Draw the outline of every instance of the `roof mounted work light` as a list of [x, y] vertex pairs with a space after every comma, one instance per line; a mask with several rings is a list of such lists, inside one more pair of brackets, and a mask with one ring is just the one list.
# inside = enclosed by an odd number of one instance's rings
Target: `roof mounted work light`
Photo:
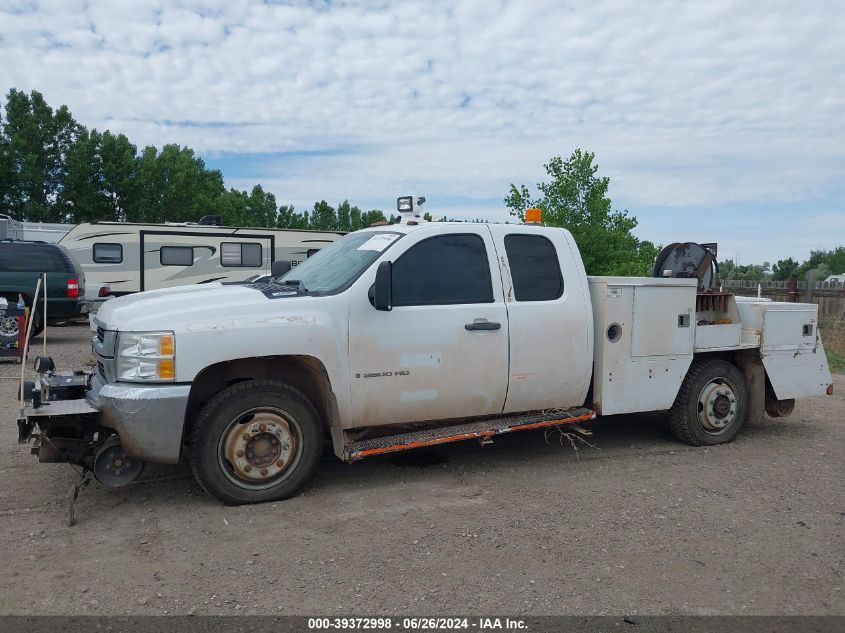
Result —
[[400, 213], [413, 211], [413, 196], [403, 196], [398, 198], [397, 199], [397, 209]]
[[401, 219], [400, 223], [405, 224], [416, 224], [421, 215], [420, 207], [425, 203], [426, 198], [422, 196], [417, 197], [411, 196], [402, 196], [397, 199], [397, 210], [399, 211]]

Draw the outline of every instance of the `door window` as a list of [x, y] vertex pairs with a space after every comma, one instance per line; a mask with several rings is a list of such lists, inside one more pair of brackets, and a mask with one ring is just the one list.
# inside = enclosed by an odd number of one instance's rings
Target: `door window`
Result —
[[489, 303], [494, 302], [490, 267], [483, 239], [476, 234], [458, 234], [432, 237], [417, 244], [401, 255], [393, 265], [393, 306], [460, 304]]
[[537, 235], [511, 234], [504, 237], [504, 242], [512, 279], [516, 301], [546, 301], [558, 299], [563, 293], [563, 282], [560, 266], [554, 246], [546, 237]]

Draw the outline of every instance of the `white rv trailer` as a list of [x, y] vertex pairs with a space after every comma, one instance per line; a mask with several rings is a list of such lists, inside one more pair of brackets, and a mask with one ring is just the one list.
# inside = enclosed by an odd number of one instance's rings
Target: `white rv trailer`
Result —
[[318, 250], [343, 235], [337, 232], [215, 226], [192, 223], [156, 224], [140, 224], [112, 222], [78, 224], [60, 240], [60, 244], [69, 250], [83, 268], [86, 278], [86, 295], [96, 297], [100, 287], [107, 286], [113, 295], [184, 285], [220, 281], [243, 281], [249, 277], [269, 274], [273, 260], [289, 260], [294, 267]]

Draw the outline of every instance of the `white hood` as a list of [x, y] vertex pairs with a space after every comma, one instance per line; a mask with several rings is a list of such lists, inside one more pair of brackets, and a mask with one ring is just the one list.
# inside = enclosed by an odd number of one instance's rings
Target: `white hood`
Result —
[[[211, 317], [248, 314], [267, 310], [276, 299], [270, 299], [260, 291], [245, 285], [225, 285], [218, 283], [210, 283], [161, 289], [137, 293], [116, 298], [104, 303], [95, 317], [95, 324], [108, 330], [137, 331], [170, 330], [185, 329], [193, 322]], [[291, 289], [279, 292], [281, 298], [297, 298], [297, 293]]]

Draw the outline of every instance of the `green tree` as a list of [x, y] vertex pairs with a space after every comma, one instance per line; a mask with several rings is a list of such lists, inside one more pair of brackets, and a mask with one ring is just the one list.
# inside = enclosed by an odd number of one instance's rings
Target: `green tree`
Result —
[[373, 209], [368, 211], [362, 215], [361, 224], [362, 222], [362, 228], [368, 227], [375, 223], [380, 222], [388, 222], [383, 212], [377, 209]]
[[798, 278], [804, 278], [810, 270], [816, 270], [816, 279], [822, 279], [829, 275], [828, 271], [832, 253], [832, 251], [820, 250], [811, 250], [809, 258], [801, 264], [797, 272]]
[[364, 227], [363, 219], [361, 210], [357, 206], [353, 206], [350, 211], [350, 231], [355, 231], [360, 229]]
[[118, 221], [125, 221], [127, 217], [127, 208], [131, 205], [135, 194], [137, 163], [137, 149], [124, 134], [116, 135], [107, 130], [101, 136], [99, 151], [100, 160], [102, 165], [103, 191], [109, 202], [109, 210], [107, 216], [100, 219], [112, 219]]
[[812, 251], [809, 260], [802, 265], [803, 272], [812, 269], [818, 269], [817, 278], [822, 278], [822, 272], [825, 278], [831, 274], [839, 274], [845, 271], [845, 246], [840, 246], [836, 248], [828, 251], [821, 250]]
[[74, 222], [119, 221], [126, 219], [125, 207], [132, 202], [136, 162], [135, 149], [124, 135], [116, 136], [107, 131], [101, 134], [96, 130], [89, 131], [81, 127], [76, 139], [65, 156], [65, 183], [57, 199], [57, 207], [63, 220]]
[[102, 136], [97, 130], [90, 131], [82, 129], [69, 149], [65, 158], [65, 183], [58, 197], [57, 207], [61, 213], [61, 219], [75, 223], [119, 219], [112, 216], [110, 201], [105, 192], [103, 166], [100, 153]]
[[219, 209], [224, 225], [231, 226], [248, 226], [247, 220], [249, 215], [248, 206], [248, 195], [245, 191], [237, 190], [233, 188], [224, 193]]
[[308, 229], [307, 221], [302, 214], [296, 212], [293, 205], [279, 205], [276, 223], [277, 228], [294, 229]]
[[276, 222], [277, 209], [275, 196], [271, 193], [263, 190], [262, 186], [257, 184], [252, 189], [247, 199], [247, 207], [248, 213], [243, 226], [248, 226], [268, 228], [273, 227]]
[[192, 149], [171, 144], [163, 146], [159, 153], [155, 147], [149, 146], [144, 149], [137, 163], [135, 196], [132, 205], [127, 211], [127, 219], [136, 222], [173, 222], [198, 221], [202, 215], [224, 213], [224, 188], [222, 173], [217, 170], [207, 170], [202, 158], [196, 157]]
[[46, 103], [41, 93], [33, 90], [29, 95], [13, 88], [8, 92], [3, 127], [6, 170], [7, 188], [3, 196], [12, 214], [19, 219], [34, 221], [60, 221], [63, 213], [57, 201], [65, 182], [65, 158], [81, 128], [74, 120], [67, 107], [63, 105], [56, 112]]
[[733, 259], [719, 261], [719, 275], [722, 280], [730, 280], [765, 281], [771, 277], [770, 265], [768, 261], [761, 264], [738, 265]]
[[[4, 131], [4, 126], [0, 125], [0, 206], [3, 210], [10, 209], [12, 205], [13, 197], [12, 191], [15, 180], [15, 176], [13, 168], [13, 158], [11, 144]], [[0, 124], [3, 121], [2, 114], [2, 110], [0, 110]]]
[[335, 230], [338, 222], [335, 209], [324, 200], [315, 203], [313, 212], [311, 216], [309, 228], [316, 230]]
[[336, 230], [347, 232], [351, 230], [351, 207], [348, 200], [345, 199], [343, 202], [338, 205], [337, 212], [337, 223]]
[[526, 208], [537, 207], [542, 209], [544, 223], [548, 226], [565, 227], [572, 233], [578, 245], [588, 274], [597, 275], [649, 275], [657, 250], [653, 244], [639, 241], [631, 232], [637, 225], [637, 220], [625, 211], [614, 211], [608, 194], [609, 177], [599, 177], [594, 153], [576, 149], [566, 161], [559, 156], [553, 157], [544, 167], [551, 180], [538, 183], [539, 196], [535, 198], [524, 184], [519, 187], [512, 184], [504, 201], [513, 216], [523, 220]]
[[786, 280], [797, 273], [799, 267], [799, 263], [791, 257], [777, 261], [772, 268], [772, 279], [777, 280]]

